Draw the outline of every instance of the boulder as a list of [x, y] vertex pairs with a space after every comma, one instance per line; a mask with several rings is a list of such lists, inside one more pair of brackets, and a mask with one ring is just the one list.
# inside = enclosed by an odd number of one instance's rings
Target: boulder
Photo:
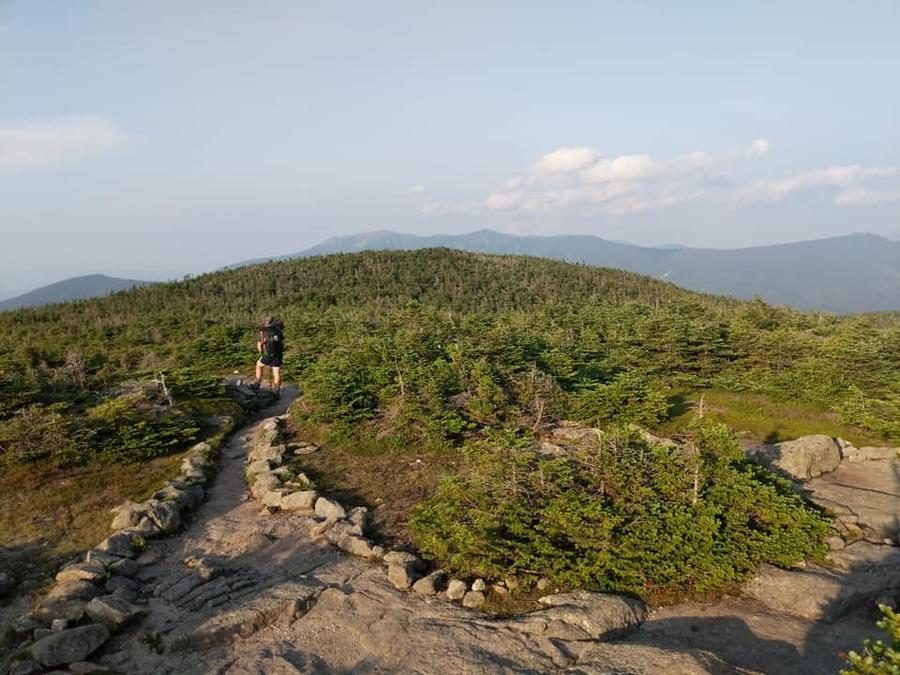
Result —
[[515, 624], [521, 630], [551, 639], [580, 640], [594, 640], [618, 637], [638, 629], [647, 617], [649, 610], [646, 604], [639, 600], [620, 595], [578, 591], [545, 596], [538, 600], [545, 608], [516, 619]]
[[750, 452], [751, 458], [780, 471], [797, 480], [804, 481], [834, 471], [841, 463], [841, 453], [839, 445], [835, 439], [826, 435], [812, 435], [772, 445], [763, 445]]
[[68, 627], [68, 621], [65, 619], [56, 619], [51, 622], [50, 628], [54, 632], [60, 632]]
[[60, 619], [69, 622], [78, 622], [84, 615], [84, 611], [88, 600], [76, 599], [52, 598], [48, 597], [41, 601], [32, 614], [35, 618], [47, 623], [50, 623]]
[[280, 505], [281, 509], [285, 511], [308, 510], [312, 510], [317, 502], [318, 495], [314, 490], [301, 491], [294, 492], [282, 497]]
[[106, 578], [106, 568], [98, 562], [83, 562], [66, 566], [56, 574], [55, 578], [57, 582], [81, 581], [96, 582]]
[[52, 587], [47, 596], [49, 598], [69, 600], [76, 599], [85, 600], [89, 600], [101, 593], [99, 587], [90, 582], [79, 580], [68, 580], [58, 583]]
[[414, 592], [425, 595], [435, 595], [442, 590], [446, 577], [446, 573], [442, 571], [438, 570], [420, 579], [414, 583], [412, 588]]
[[103, 625], [111, 631], [116, 631], [143, 611], [142, 608], [134, 606], [122, 598], [114, 595], [108, 595], [95, 598], [86, 606], [86, 614], [94, 621]]
[[473, 609], [480, 608], [485, 602], [485, 596], [483, 592], [473, 590], [466, 593], [462, 600], [462, 606]]
[[337, 502], [320, 496], [316, 501], [314, 507], [316, 515], [327, 520], [338, 520], [344, 518], [347, 514], [343, 506]]
[[294, 454], [299, 455], [309, 455], [319, 451], [319, 446], [312, 444], [302, 443], [304, 444], [298, 444], [293, 450]]
[[464, 581], [453, 579], [448, 584], [446, 592], [448, 599], [453, 600], [461, 600], [465, 595], [467, 591], [467, 586]]
[[374, 558], [374, 548], [371, 541], [363, 537], [353, 534], [342, 532], [333, 528], [325, 534], [326, 538], [337, 547], [351, 554], [368, 559]]
[[91, 624], [69, 629], [53, 634], [38, 641], [29, 648], [34, 659], [46, 667], [52, 667], [84, 660], [106, 642], [109, 637], [109, 632], [106, 627], [100, 624]]
[[481, 592], [485, 591], [486, 587], [486, 583], [483, 579], [479, 578], [474, 581], [472, 585], [472, 590], [477, 592]]

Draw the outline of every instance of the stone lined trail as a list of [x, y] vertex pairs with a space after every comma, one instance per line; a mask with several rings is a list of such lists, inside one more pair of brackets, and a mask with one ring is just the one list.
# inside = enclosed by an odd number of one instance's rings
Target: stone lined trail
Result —
[[[388, 582], [380, 565], [342, 554], [321, 537], [310, 537], [311, 515], [270, 514], [248, 496], [243, 470], [250, 441], [265, 419], [239, 430], [220, 454], [219, 470], [208, 488], [208, 500], [196, 510], [185, 530], [178, 536], [157, 540], [142, 554], [133, 596], [146, 598], [145, 612], [110, 640], [95, 660], [120, 672], [164, 674], [207, 673], [492, 673], [553, 672], [612, 673], [649, 672], [706, 673], [712, 663], [719, 672], [736, 672], [711, 654], [689, 649], [677, 654], [655, 647], [552, 638], [539, 635], [534, 621], [495, 620], [442, 599], [397, 591]], [[279, 415], [287, 409], [295, 394], [291, 391], [265, 415]]]

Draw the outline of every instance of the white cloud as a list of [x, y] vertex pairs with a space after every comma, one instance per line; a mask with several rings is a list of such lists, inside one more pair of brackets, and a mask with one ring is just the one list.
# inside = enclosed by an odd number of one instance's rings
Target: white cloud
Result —
[[40, 170], [98, 155], [122, 144], [127, 137], [112, 121], [102, 118], [85, 116], [10, 124], [0, 124], [0, 172], [14, 173]]
[[748, 157], [760, 157], [768, 152], [770, 145], [769, 141], [765, 139], [755, 139], [748, 147], [746, 153]]
[[714, 201], [721, 203], [778, 202], [796, 194], [811, 191], [825, 192], [834, 204], [844, 206], [869, 204], [900, 199], [900, 169], [892, 167], [838, 166], [808, 171], [784, 178], [751, 180], [738, 178], [737, 164], [764, 155], [770, 144], [764, 139], [757, 139], [745, 148], [717, 155], [698, 150], [679, 155], [671, 159], [656, 158], [646, 154], [626, 154], [608, 157], [590, 147], [569, 147], [545, 154], [524, 174], [510, 179], [483, 199], [451, 203], [431, 203], [422, 210], [425, 216], [436, 216], [450, 213], [543, 216], [578, 209], [582, 215], [620, 215], [665, 209], [689, 202]]
[[856, 165], [830, 167], [808, 171], [778, 180], [760, 180], [751, 185], [746, 194], [753, 198], [760, 198], [774, 202], [779, 202], [796, 193], [820, 191], [825, 188], [834, 193], [833, 203], [844, 206], [866, 204], [897, 199], [900, 194], [900, 169], [893, 167], [869, 167]]
[[422, 195], [427, 191], [425, 186], [421, 184], [418, 184], [413, 186], [408, 189], [408, 195]]
[[597, 151], [591, 148], [583, 147], [570, 147], [557, 150], [544, 155], [533, 165], [533, 172], [538, 174], [557, 173], [568, 173], [581, 170], [593, 164], [598, 155]]

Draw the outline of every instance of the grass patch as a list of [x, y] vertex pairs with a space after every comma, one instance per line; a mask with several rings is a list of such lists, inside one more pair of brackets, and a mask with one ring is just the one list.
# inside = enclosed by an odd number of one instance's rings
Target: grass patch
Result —
[[443, 477], [460, 472], [463, 460], [458, 453], [451, 450], [426, 450], [409, 446], [399, 447], [391, 443], [379, 444], [375, 438], [358, 442], [346, 437], [337, 443], [327, 429], [302, 420], [295, 415], [285, 434], [285, 441], [302, 440], [323, 445], [317, 453], [297, 457], [289, 466], [293, 470], [304, 473], [315, 483], [318, 490], [331, 496], [348, 506], [367, 506], [370, 510], [370, 535], [390, 545], [402, 547], [411, 545], [411, 538], [407, 527], [413, 507], [432, 496]]
[[176, 474], [185, 452], [177, 454], [140, 463], [97, 465], [61, 469], [49, 463], [37, 463], [21, 466], [6, 466], [0, 476], [0, 539], [5, 545], [0, 551], [0, 568], [10, 570], [20, 581], [23, 577], [39, 581], [62, 562], [88, 550], [108, 535], [112, 518], [110, 509], [127, 499], [138, 501], [147, 498], [169, 478]]
[[775, 443], [813, 434], [824, 434], [845, 439], [857, 446], [889, 444], [885, 440], [874, 436], [862, 429], [842, 424], [839, 415], [832, 411], [823, 410], [809, 404], [780, 402], [758, 394], [728, 392], [721, 390], [710, 389], [671, 396], [669, 400], [672, 417], [658, 429], [664, 435], [676, 433], [686, 425], [691, 417], [697, 414], [702, 396], [704, 416], [716, 422], [724, 423], [736, 433], [746, 446], [762, 443]]

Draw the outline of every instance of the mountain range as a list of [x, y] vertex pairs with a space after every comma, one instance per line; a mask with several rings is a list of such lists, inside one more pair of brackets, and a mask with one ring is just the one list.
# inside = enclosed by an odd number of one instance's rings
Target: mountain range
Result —
[[[900, 243], [874, 234], [863, 233], [793, 243], [734, 249], [691, 248], [675, 245], [654, 248], [610, 241], [592, 235], [521, 236], [485, 230], [459, 235], [420, 236], [381, 230], [354, 235], [335, 237], [304, 251], [272, 258], [276, 260], [369, 250], [411, 250], [434, 247], [444, 247], [484, 253], [525, 255], [621, 269], [663, 279], [688, 289], [748, 299], [758, 296], [772, 304], [842, 313], [900, 310]], [[263, 262], [269, 258], [245, 261], [234, 267]]]
[[37, 307], [49, 304], [103, 296], [115, 292], [139, 286], [146, 285], [150, 282], [112, 277], [100, 274], [93, 274], [68, 279], [45, 286], [15, 297], [0, 301], [0, 311], [4, 311], [30, 307]]
[[[665, 280], [688, 289], [746, 299], [758, 296], [771, 304], [841, 313], [900, 310], [900, 242], [865, 233], [792, 243], [733, 249], [692, 248], [676, 244], [654, 247], [644, 247], [589, 235], [521, 236], [486, 230], [458, 235], [434, 235], [424, 236], [380, 230], [360, 234], [334, 237], [303, 251], [269, 258], [258, 258], [227, 266], [232, 269], [263, 262], [369, 250], [412, 250], [439, 247], [494, 254], [525, 255], [625, 270]], [[95, 274], [61, 281], [0, 302], [0, 311], [94, 297], [150, 283]]]

